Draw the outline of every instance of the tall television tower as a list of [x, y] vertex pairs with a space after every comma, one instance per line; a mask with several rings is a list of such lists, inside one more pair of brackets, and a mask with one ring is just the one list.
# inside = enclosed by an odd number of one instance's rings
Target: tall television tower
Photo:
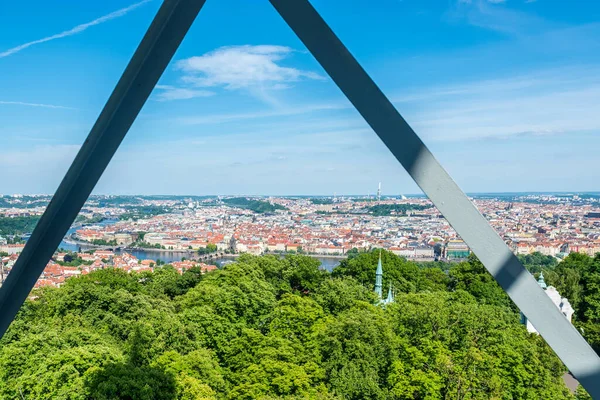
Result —
[[377, 201], [380, 201], [381, 199], [381, 182], [379, 182], [377, 193]]

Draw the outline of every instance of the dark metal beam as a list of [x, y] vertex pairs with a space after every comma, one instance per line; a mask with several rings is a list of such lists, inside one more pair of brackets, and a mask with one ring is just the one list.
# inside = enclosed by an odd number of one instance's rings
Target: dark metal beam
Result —
[[576, 329], [571, 325], [480, 213], [447, 173], [408, 124], [312, 6], [308, 0], [269, 0], [275, 8], [366, 121], [457, 232], [465, 241], [503, 288], [574, 375], [594, 398], [600, 399], [600, 359]]
[[165, 0], [158, 12], [89, 134], [14, 266], [0, 290], [0, 337], [4, 334], [66, 233], [103, 173], [179, 46], [206, 0]]

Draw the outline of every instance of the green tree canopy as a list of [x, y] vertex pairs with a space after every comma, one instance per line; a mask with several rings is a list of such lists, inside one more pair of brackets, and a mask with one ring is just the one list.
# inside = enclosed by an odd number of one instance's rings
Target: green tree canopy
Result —
[[[180, 274], [170, 265], [163, 265], [151, 272], [131, 273], [109, 268], [67, 280], [62, 287], [35, 290], [35, 300], [27, 300], [5, 336], [0, 341], [0, 398], [71, 399], [398, 399], [574, 399], [561, 380], [565, 368], [539, 336], [528, 334], [511, 303], [475, 257], [454, 266], [447, 272], [431, 264], [425, 268], [383, 251], [384, 284], [392, 283], [396, 291], [396, 303], [381, 307], [373, 290], [379, 251], [360, 253], [329, 273], [319, 268], [319, 261], [303, 255], [273, 256], [240, 256], [236, 262], [204, 275], [196, 268]], [[581, 290], [584, 324], [598, 323], [595, 293], [597, 260], [572, 257], [564, 268], [578, 270], [589, 282]]]

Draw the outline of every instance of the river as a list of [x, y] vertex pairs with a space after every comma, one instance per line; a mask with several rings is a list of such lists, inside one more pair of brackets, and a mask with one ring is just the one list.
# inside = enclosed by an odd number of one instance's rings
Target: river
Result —
[[[185, 252], [157, 251], [131, 250], [126, 252], [140, 259], [160, 260], [167, 263], [177, 261], [181, 261], [182, 257], [190, 258], [189, 253]], [[340, 260], [339, 258], [320, 256], [312, 256], [321, 262], [321, 268], [330, 271], [339, 264]], [[76, 252], [93, 249], [96, 247], [79, 244], [68, 243], [63, 240], [58, 247], [66, 250]], [[210, 262], [215, 263], [220, 266], [222, 266], [230, 262], [235, 261], [235, 257], [221, 257]], [[106, 220], [96, 225], [108, 225], [113, 224], [117, 221], [111, 220]], [[67, 237], [76, 231], [79, 227], [75, 228], [71, 228], [67, 233]], [[116, 254], [120, 254], [124, 252], [121, 250], [119, 251], [115, 251]]]

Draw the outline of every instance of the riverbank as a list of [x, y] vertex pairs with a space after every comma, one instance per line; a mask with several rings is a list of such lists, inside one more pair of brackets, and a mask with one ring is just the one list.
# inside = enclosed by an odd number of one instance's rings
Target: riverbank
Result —
[[[163, 249], [148, 247], [138, 247], [124, 246], [96, 245], [86, 241], [82, 241], [75, 239], [72, 237], [65, 237], [62, 242], [74, 245], [78, 245], [84, 247], [89, 250], [96, 249], [118, 248], [122, 251], [131, 251], [157, 253], [168, 253], [194, 255], [198, 255], [196, 251], [187, 249]], [[301, 254], [320, 259], [325, 258], [333, 260], [341, 260], [348, 257], [345, 255], [337, 255], [305, 253], [283, 253], [267, 252], [262, 255], [277, 255], [284, 256], [290, 254]], [[240, 253], [235, 253], [233, 254], [225, 254], [226, 257], [239, 257]]]

